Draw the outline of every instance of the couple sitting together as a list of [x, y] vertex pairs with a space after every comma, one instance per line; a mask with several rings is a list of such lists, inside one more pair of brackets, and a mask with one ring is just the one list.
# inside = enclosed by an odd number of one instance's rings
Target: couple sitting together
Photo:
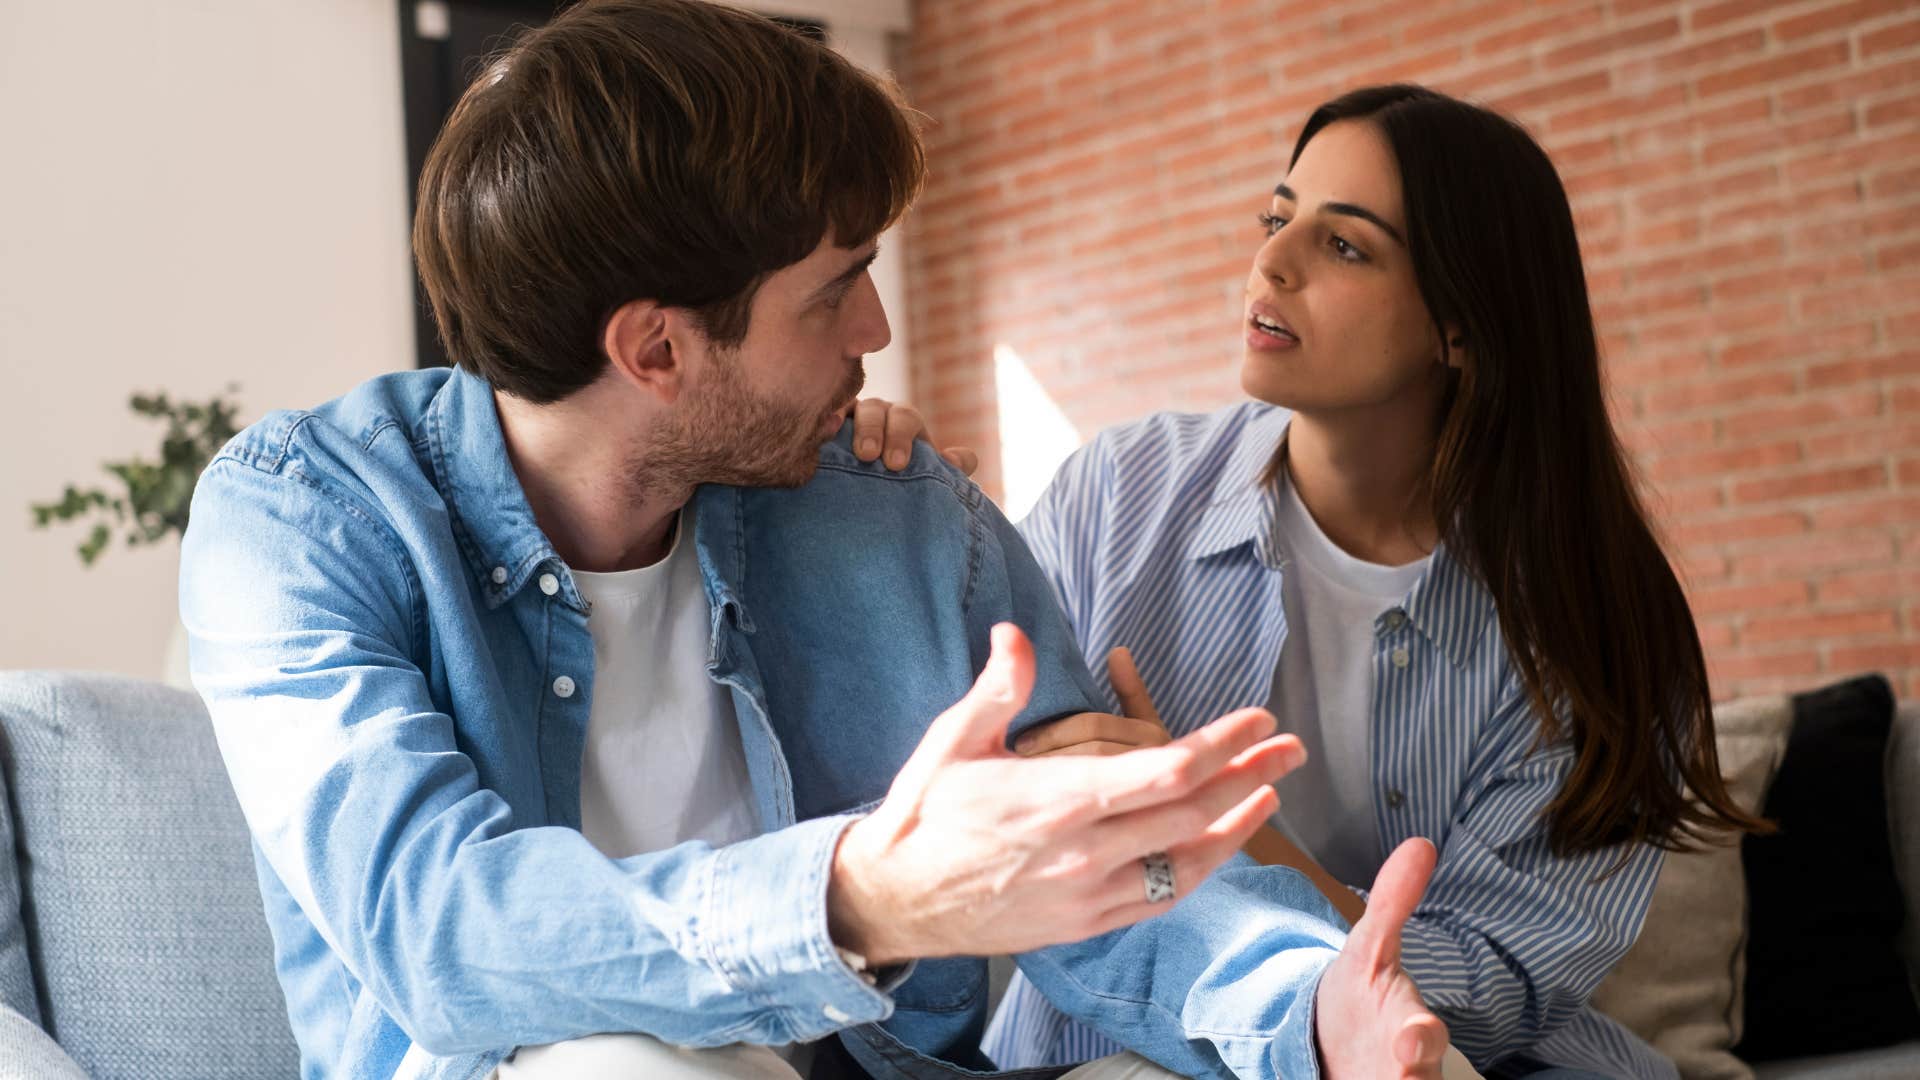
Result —
[[[311, 411], [273, 413], [232, 440], [199, 482], [183, 553], [182, 605], [195, 675], [251, 831], [280, 976], [307, 1077], [943, 1078], [1434, 1077], [1469, 1064], [1489, 1076], [1671, 1076], [1673, 1067], [1585, 1002], [1637, 934], [1664, 851], [1716, 830], [1752, 828], [1718, 780], [1701, 646], [1609, 427], [1574, 225], [1548, 157], [1511, 121], [1415, 86], [1360, 89], [1315, 111], [1269, 192], [1251, 193], [1240, 382], [1252, 400], [1206, 415], [1158, 415], [1100, 435], [1073, 457], [1017, 531], [955, 465], [926, 447], [913, 411], [857, 399], [863, 363], [891, 334], [867, 268], [922, 184], [916, 125], [891, 88], [772, 21], [694, 0], [588, 0], [519, 39], [464, 95], [425, 165], [414, 249], [453, 368], [385, 375]], [[987, 956], [1012, 955], [1019, 970], [989, 1025]]]

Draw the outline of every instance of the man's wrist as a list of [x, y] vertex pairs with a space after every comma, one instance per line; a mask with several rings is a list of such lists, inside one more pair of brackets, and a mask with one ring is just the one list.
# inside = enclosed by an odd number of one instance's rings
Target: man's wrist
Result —
[[860, 818], [842, 832], [833, 857], [827, 893], [828, 931], [836, 947], [863, 957], [870, 968], [882, 970], [914, 959], [901, 933], [903, 919], [896, 905], [890, 904], [890, 892], [882, 875], [876, 872], [882, 861], [871, 856], [866, 842], [871, 832], [871, 818]]

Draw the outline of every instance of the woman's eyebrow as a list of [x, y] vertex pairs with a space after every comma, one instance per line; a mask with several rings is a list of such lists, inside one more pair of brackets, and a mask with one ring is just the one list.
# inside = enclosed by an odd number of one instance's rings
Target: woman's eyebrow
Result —
[[[1377, 214], [1359, 205], [1340, 202], [1321, 203], [1320, 211], [1348, 216], [1368, 221], [1384, 231], [1404, 248], [1406, 245], [1405, 239], [1397, 229]], [[1298, 202], [1298, 198], [1289, 186], [1283, 183], [1274, 188], [1274, 194], [1291, 202]]]

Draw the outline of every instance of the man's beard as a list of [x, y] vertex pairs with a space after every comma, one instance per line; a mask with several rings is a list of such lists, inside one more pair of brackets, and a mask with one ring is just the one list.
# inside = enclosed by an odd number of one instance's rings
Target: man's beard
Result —
[[747, 386], [737, 354], [716, 351], [704, 382], [651, 435], [628, 471], [643, 494], [685, 491], [705, 482], [750, 487], [799, 487], [811, 479], [818, 466], [822, 420], [828, 411], [850, 402], [865, 384], [864, 364], [856, 361], [830, 402], [788, 403], [775, 396], [758, 394]]

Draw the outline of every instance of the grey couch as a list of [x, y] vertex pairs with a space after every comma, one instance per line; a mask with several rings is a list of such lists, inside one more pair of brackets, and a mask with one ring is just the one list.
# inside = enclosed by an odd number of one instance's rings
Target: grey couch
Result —
[[[0, 848], [13, 852], [12, 873], [0, 872], [0, 1080], [170, 1080], [258, 1080], [298, 1076], [298, 1060], [275, 975], [245, 827], [225, 777], [204, 710], [195, 695], [139, 680], [92, 674], [0, 672], [0, 774], [6, 786]], [[1907, 705], [1889, 749], [1889, 787], [1911, 927], [1920, 928], [1911, 899], [1920, 894], [1920, 709]], [[1920, 1075], [1920, 1043], [1857, 1055], [1768, 1065], [1759, 1071], [1764, 1080], [1913, 1080]]]

